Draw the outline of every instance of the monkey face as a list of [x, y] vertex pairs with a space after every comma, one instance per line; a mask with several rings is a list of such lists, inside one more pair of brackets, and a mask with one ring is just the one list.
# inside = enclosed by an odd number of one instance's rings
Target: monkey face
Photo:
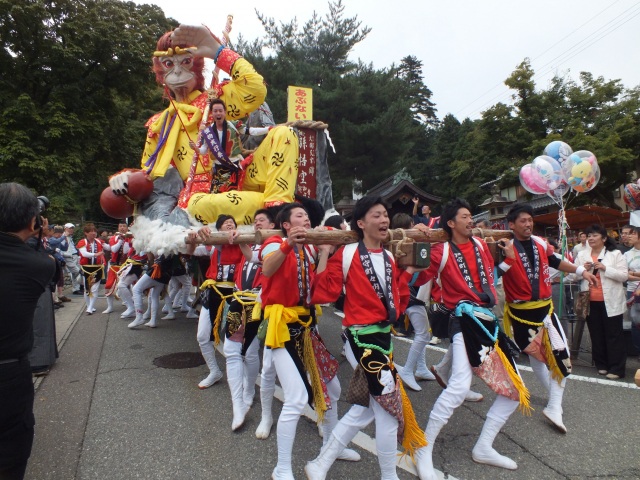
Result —
[[193, 56], [190, 52], [185, 54], [178, 54], [171, 56], [161, 57], [160, 60], [164, 73], [164, 81], [167, 86], [175, 95], [180, 101], [181, 97], [185, 97], [195, 89], [197, 81], [195, 75], [192, 70], [193, 68]]

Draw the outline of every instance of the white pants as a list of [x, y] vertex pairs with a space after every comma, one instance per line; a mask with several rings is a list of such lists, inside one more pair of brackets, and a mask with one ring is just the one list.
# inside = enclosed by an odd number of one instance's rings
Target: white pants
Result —
[[[308, 395], [305, 385], [291, 356], [285, 348], [265, 349], [265, 358], [269, 350], [272, 362], [283, 390], [284, 402], [277, 426], [278, 452], [278, 469], [291, 468], [291, 458], [298, 421], [308, 401]], [[326, 385], [333, 409], [337, 409], [337, 404], [340, 394], [340, 385], [337, 375]]]
[[211, 339], [212, 332], [213, 328], [212, 322], [210, 316], [210, 312], [208, 308], [203, 305], [200, 311], [197, 329], [197, 340], [200, 346], [205, 345], [209, 343], [213, 343]]
[[135, 306], [133, 300], [132, 285], [139, 279], [138, 275], [134, 274], [127, 274], [118, 281], [117, 291], [119, 296], [125, 303], [128, 309], [130, 308], [135, 311]]
[[[398, 421], [379, 405], [377, 401], [370, 395], [369, 406], [365, 407], [358, 405], [353, 405], [346, 414], [342, 417], [333, 431], [333, 433], [341, 444], [346, 446], [358, 432], [368, 426], [371, 422], [375, 420], [376, 432], [376, 450], [380, 453], [395, 452], [397, 448], [397, 439]], [[345, 355], [348, 359], [352, 358], [355, 359], [350, 343], [346, 341], [345, 348]]]
[[169, 298], [172, 304], [172, 308], [176, 309], [181, 306], [186, 309], [188, 301], [189, 292], [191, 288], [191, 277], [185, 274], [186, 275], [174, 276], [170, 279]]
[[415, 332], [413, 343], [409, 349], [421, 353], [429, 340], [427, 312], [425, 307], [421, 305], [417, 305], [407, 308], [405, 313], [407, 314]]
[[[467, 354], [464, 339], [462, 333], [456, 333], [453, 338], [451, 347], [452, 351], [452, 363], [451, 374], [446, 389], [444, 389], [436, 401], [429, 417], [446, 424], [453, 413], [453, 411], [463, 403], [466, 395], [470, 388], [473, 372]], [[487, 417], [499, 422], [504, 423], [518, 406], [518, 402], [498, 394], [487, 414]]]
[[151, 319], [157, 319], [157, 315], [159, 311], [159, 296], [165, 285], [164, 284], [153, 279], [148, 274], [144, 274], [137, 283], [133, 286], [133, 297], [136, 313], [141, 315], [144, 313], [143, 304], [143, 295], [145, 290], [150, 289], [149, 299], [151, 312]]

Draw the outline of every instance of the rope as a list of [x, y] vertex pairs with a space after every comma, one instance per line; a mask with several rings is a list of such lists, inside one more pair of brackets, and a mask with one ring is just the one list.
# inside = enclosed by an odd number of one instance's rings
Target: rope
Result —
[[[391, 240], [389, 243], [390, 248], [394, 255], [398, 259], [408, 255], [401, 249], [404, 244], [409, 244], [414, 243], [414, 240], [410, 238], [407, 238], [405, 229], [394, 229], [390, 231], [390, 236]], [[401, 239], [398, 240], [394, 239], [396, 233], [400, 233]]]

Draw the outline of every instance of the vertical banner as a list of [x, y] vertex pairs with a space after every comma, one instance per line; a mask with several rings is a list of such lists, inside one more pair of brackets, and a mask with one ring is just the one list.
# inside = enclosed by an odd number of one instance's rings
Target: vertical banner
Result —
[[293, 122], [301, 120], [313, 120], [313, 106], [312, 89], [303, 87], [289, 86], [287, 89], [287, 95], [288, 121]]
[[316, 190], [317, 184], [316, 177], [317, 155], [317, 139], [318, 131], [307, 128], [298, 128], [299, 149], [298, 170], [297, 193], [306, 197], [316, 199]]

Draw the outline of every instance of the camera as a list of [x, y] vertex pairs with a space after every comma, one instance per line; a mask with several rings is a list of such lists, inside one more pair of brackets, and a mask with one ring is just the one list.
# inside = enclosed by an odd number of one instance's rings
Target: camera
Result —
[[48, 198], [45, 196], [39, 196], [37, 197], [39, 208], [39, 212], [42, 213], [50, 206], [50, 202]]

